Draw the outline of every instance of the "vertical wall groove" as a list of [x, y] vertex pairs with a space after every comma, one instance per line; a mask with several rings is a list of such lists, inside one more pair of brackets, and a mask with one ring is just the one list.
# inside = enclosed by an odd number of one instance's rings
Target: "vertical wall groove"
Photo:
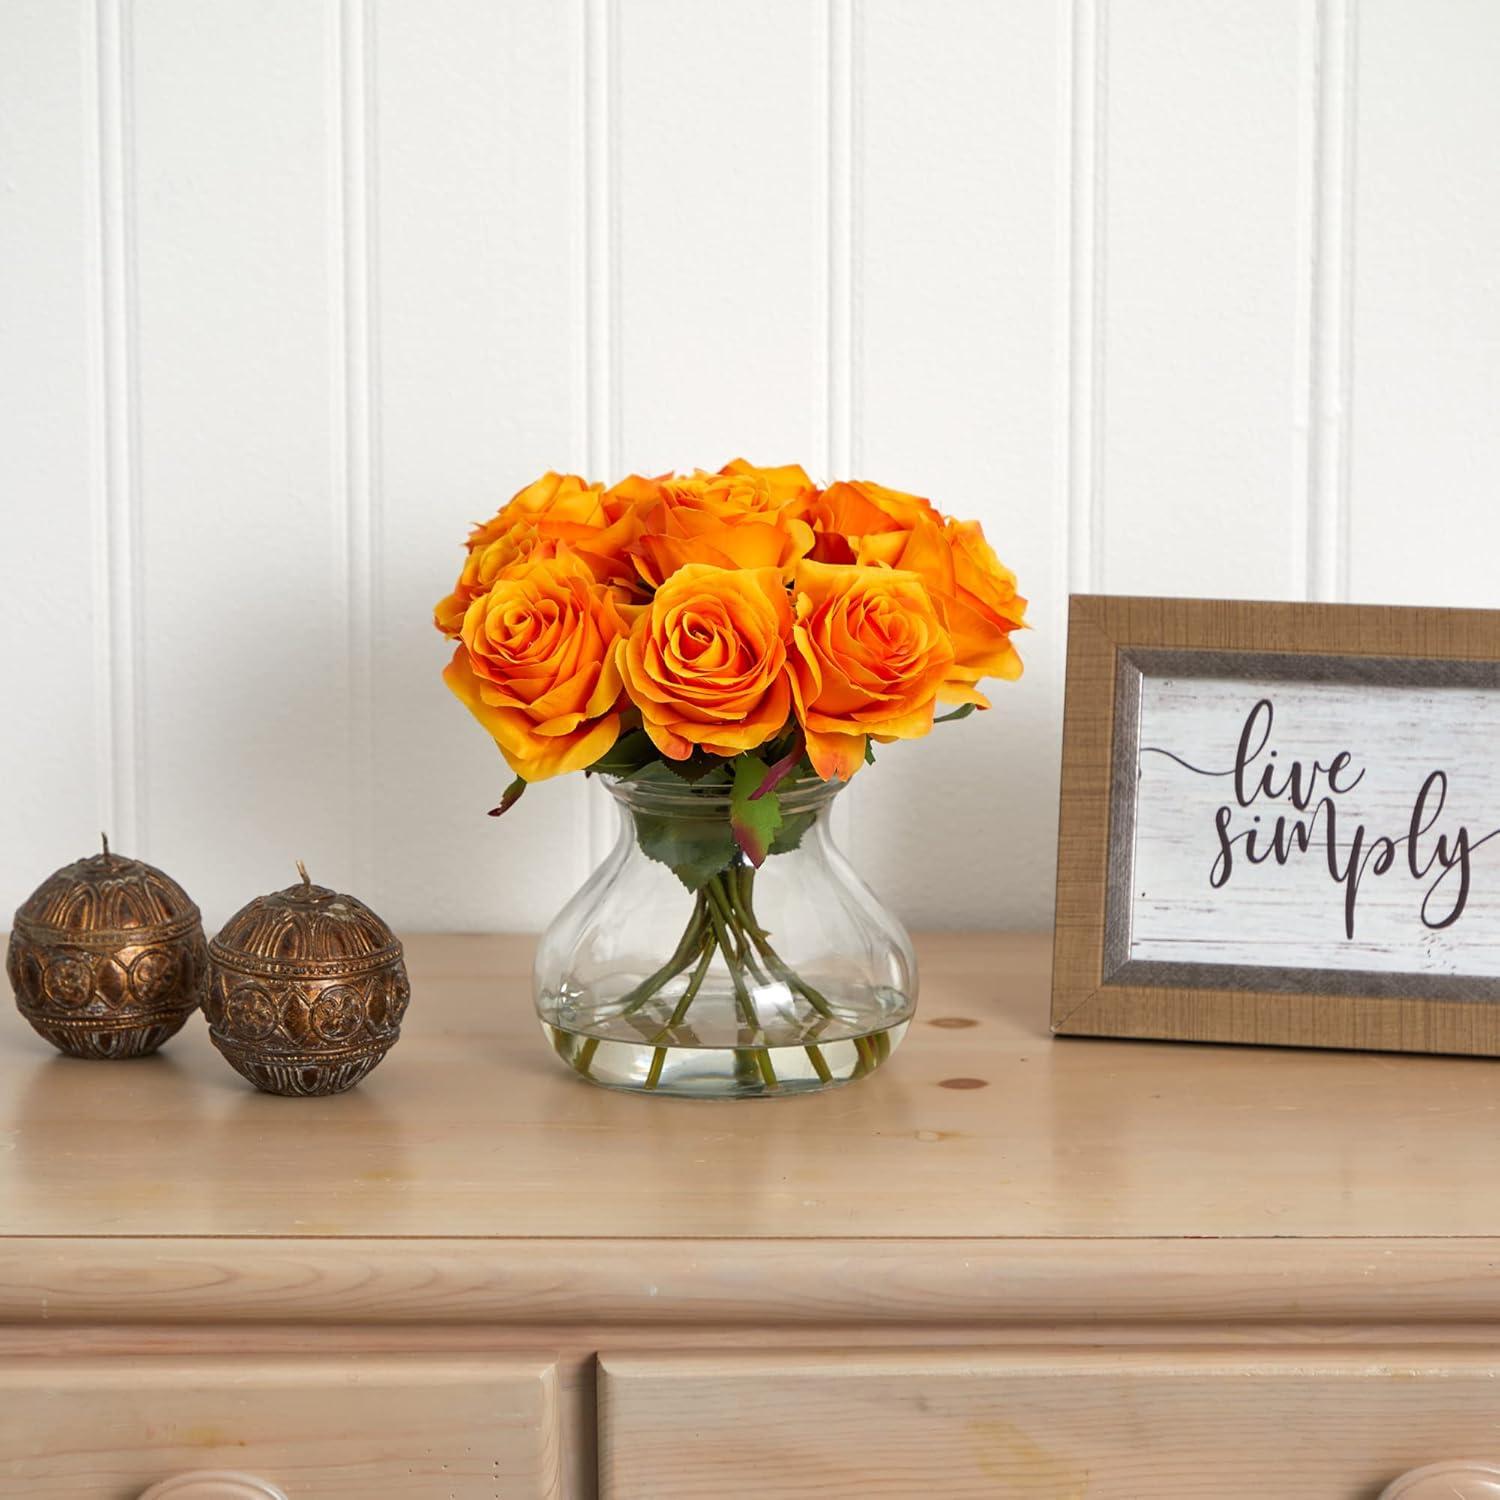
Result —
[[100, 253], [101, 389], [99, 393], [104, 449], [100, 511], [103, 519], [104, 624], [101, 643], [107, 657], [103, 759], [106, 763], [102, 810], [116, 846], [134, 853], [146, 853], [145, 756], [145, 681], [138, 415], [138, 302], [135, 277], [134, 138], [130, 44], [131, 0], [98, 0], [95, 8]]
[[90, 570], [93, 683], [92, 712], [96, 819], [101, 830], [117, 829], [114, 777], [114, 707], [113, 624], [111, 606], [111, 522], [109, 380], [106, 364], [109, 343], [106, 274], [103, 64], [103, 23], [98, 0], [89, 11], [91, 45], [85, 56], [84, 106], [89, 112], [85, 144], [89, 187], [88, 304], [87, 308]]
[[570, 290], [574, 306], [582, 312], [571, 325], [570, 404], [570, 465], [576, 472], [590, 477], [593, 464], [593, 371], [594, 359], [591, 297], [593, 249], [591, 226], [593, 211], [593, 157], [592, 134], [593, 110], [590, 66], [593, 0], [574, 0], [570, 21], [570, 99], [569, 154], [572, 190], [572, 220], [570, 226]]
[[375, 90], [372, 19], [368, 0], [337, 0], [332, 17], [338, 30], [331, 49], [337, 148], [333, 192], [338, 211], [333, 228], [337, 243], [334, 277], [341, 294], [331, 299], [339, 325], [335, 342], [336, 415], [338, 480], [334, 488], [335, 526], [342, 545], [345, 583], [348, 796], [346, 806], [349, 882], [358, 890], [374, 891], [375, 866], [370, 836], [375, 805], [373, 659], [376, 606], [375, 542], [378, 528], [378, 474], [376, 442], [373, 169]]
[[[858, 7], [854, 0], [827, 0], [824, 17], [824, 146], [823, 177], [825, 204], [823, 287], [825, 314], [825, 432], [821, 482], [855, 477], [860, 460], [858, 428], [860, 350], [859, 341], [859, 116], [861, 92]], [[853, 789], [835, 803], [834, 828], [839, 842], [852, 854], [856, 827]]]
[[1306, 519], [1305, 592], [1311, 600], [1347, 599], [1349, 587], [1349, 438], [1352, 392], [1354, 113], [1357, 22], [1357, 0], [1309, 0], [1307, 159], [1304, 170], [1307, 256], [1302, 304], [1306, 404], [1302, 458]]
[[[584, 238], [585, 410], [588, 478], [612, 483], [620, 477], [621, 395], [620, 177], [618, 86], [619, 13], [613, 0], [583, 0], [583, 109], [584, 197], [582, 212]], [[584, 794], [585, 835], [590, 868], [598, 865], [611, 843], [612, 812], [602, 791], [590, 783]]]
[[822, 480], [851, 477], [854, 460], [854, 290], [857, 271], [854, 241], [855, 156], [854, 143], [856, 62], [854, 44], [855, 13], [852, 0], [827, 0], [825, 97], [826, 149], [824, 176], [826, 198], [825, 281], [826, 333], [826, 443]]
[[1103, 549], [1104, 476], [1103, 471], [1105, 248], [1107, 86], [1107, 0], [1073, 0], [1066, 76], [1068, 164], [1067, 221], [1066, 451], [1064, 466], [1068, 531], [1067, 562], [1068, 588], [1074, 592], [1105, 588]]
[[588, 457], [590, 477], [614, 481], [618, 476], [620, 404], [619, 270], [618, 111], [616, 107], [618, 60], [618, 17], [613, 0], [585, 0], [585, 107], [586, 199], [584, 211], [588, 269], [586, 311], [588, 354]]

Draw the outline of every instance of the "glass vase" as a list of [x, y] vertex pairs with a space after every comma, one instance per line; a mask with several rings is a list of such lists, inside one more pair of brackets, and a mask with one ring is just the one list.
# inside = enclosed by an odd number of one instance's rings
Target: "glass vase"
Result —
[[917, 997], [917, 968], [908, 936], [835, 848], [829, 814], [841, 784], [810, 780], [783, 783], [778, 790], [782, 820], [760, 869], [752, 866], [734, 840], [728, 786], [694, 786], [661, 769], [653, 779], [602, 777], [619, 811], [619, 837], [608, 857], [561, 911], [542, 938], [535, 965], [535, 995], [543, 1030], [560, 1059], [584, 1078], [612, 1088], [694, 1097], [779, 1096], [821, 1089], [867, 1076], [886, 1061], [907, 1031]]

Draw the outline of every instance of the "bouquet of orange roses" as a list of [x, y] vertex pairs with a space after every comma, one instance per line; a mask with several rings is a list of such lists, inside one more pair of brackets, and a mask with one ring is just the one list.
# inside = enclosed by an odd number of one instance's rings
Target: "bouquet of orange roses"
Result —
[[684, 985], [714, 957], [747, 982], [770, 970], [814, 1003], [817, 991], [781, 964], [754, 912], [753, 874], [769, 856], [794, 848], [801, 830], [782, 810], [778, 789], [809, 778], [847, 782], [874, 758], [874, 746], [926, 736], [934, 725], [989, 707], [980, 679], [1015, 679], [1022, 670], [1011, 636], [1023, 623], [1024, 601], [976, 524], [945, 517], [928, 500], [862, 481], [816, 486], [800, 466], [760, 468], [738, 459], [716, 472], [628, 478], [610, 487], [548, 472], [472, 531], [457, 586], [435, 609], [436, 625], [457, 643], [444, 680], [495, 741], [515, 776], [495, 813], [509, 808], [531, 783], [574, 771], [671, 784], [728, 800], [728, 818], [712, 827], [639, 821], [643, 852], [671, 868], [693, 899], [677, 951], [622, 999], [628, 1013], [676, 981]]

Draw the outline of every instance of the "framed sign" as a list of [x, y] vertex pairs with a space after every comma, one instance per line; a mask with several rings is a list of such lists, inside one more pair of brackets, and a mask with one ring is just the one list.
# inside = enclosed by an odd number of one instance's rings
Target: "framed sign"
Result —
[[1073, 597], [1069, 625], [1052, 1012], [1055, 1033], [1500, 1055], [1500, 612], [1090, 596]]

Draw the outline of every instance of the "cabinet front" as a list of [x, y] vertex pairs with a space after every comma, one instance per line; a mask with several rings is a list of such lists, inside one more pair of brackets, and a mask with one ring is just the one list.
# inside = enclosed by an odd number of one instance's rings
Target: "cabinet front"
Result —
[[[689, 1500], [754, 1494], [760, 1500], [941, 1496], [945, 1500], [1143, 1500], [1182, 1500], [1223, 1495], [1243, 1500], [1372, 1500], [1410, 1471], [1440, 1463], [1452, 1475], [1480, 1474], [1500, 1452], [1500, 1357], [1486, 1353], [1341, 1354], [1202, 1350], [935, 1352], [902, 1351], [833, 1353], [607, 1354], [600, 1360], [599, 1449], [602, 1500]], [[1492, 1493], [1452, 1481], [1444, 1496]]]
[[7, 1500], [136, 1500], [148, 1494], [180, 1500], [277, 1500], [494, 1500], [554, 1500], [560, 1493], [556, 1377], [550, 1358], [515, 1356], [111, 1356], [93, 1358], [14, 1358], [0, 1368], [0, 1496]]

